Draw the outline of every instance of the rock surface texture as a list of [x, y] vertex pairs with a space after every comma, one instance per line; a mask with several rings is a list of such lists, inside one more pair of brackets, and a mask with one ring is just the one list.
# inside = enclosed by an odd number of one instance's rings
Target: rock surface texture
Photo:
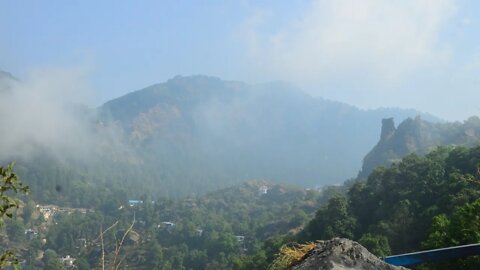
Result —
[[290, 270], [351, 270], [355, 269], [362, 270], [371, 270], [375, 269], [384, 270], [396, 270], [407, 269], [407, 268], [389, 265], [371, 253], [365, 248], [356, 242], [347, 239], [339, 238], [335, 238], [331, 240], [319, 242], [315, 248], [305, 255], [305, 258], [298, 264], [290, 268]]

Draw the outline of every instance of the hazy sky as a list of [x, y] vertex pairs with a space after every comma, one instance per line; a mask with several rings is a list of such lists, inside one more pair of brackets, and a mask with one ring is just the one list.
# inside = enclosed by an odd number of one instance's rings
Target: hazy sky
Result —
[[82, 73], [89, 91], [96, 93], [93, 105], [158, 82], [162, 82], [176, 75], [207, 74], [231, 80], [240, 80], [254, 83], [275, 80], [292, 81], [310, 94], [340, 101], [366, 108], [394, 106], [414, 108], [432, 113], [449, 120], [461, 120], [471, 115], [480, 115], [480, 1], [430, 0], [402, 0], [268, 1], [118, 1], [53, 1], [16, 1], [0, 0], [0, 68], [22, 78], [46, 69], [64, 69]]

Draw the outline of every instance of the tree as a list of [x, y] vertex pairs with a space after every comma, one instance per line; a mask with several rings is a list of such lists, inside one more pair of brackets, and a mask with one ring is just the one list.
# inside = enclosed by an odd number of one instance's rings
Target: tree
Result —
[[34, 201], [30, 200], [26, 203], [26, 204], [23, 210], [22, 216], [24, 221], [24, 224], [28, 224], [31, 220], [32, 215], [35, 211], [36, 209]]
[[148, 268], [153, 270], [162, 269], [163, 263], [163, 251], [161, 245], [155, 240], [157, 239], [153, 239], [148, 245], [147, 250], [147, 260], [146, 265]]
[[18, 208], [19, 206], [18, 200], [13, 197], [11, 197], [10, 193], [28, 193], [28, 186], [25, 186], [16, 174], [12, 171], [13, 165], [12, 163], [5, 168], [0, 166], [0, 178], [1, 176], [0, 185], [0, 218], [3, 218], [5, 216], [11, 218], [13, 214], [12, 215], [11, 208]]
[[376, 256], [383, 257], [387, 256], [391, 254], [391, 252], [388, 240], [386, 236], [367, 233], [366, 233], [357, 241], [366, 248], [372, 253], [376, 255]]
[[46, 250], [44, 254], [44, 256], [42, 260], [44, 264], [44, 268], [42, 269], [49, 270], [65, 270], [65, 268], [60, 261], [55, 251], [51, 250]]
[[83, 258], [78, 258], [75, 262], [76, 267], [80, 270], [90, 270], [91, 268], [87, 261]]
[[[16, 194], [19, 193], [28, 193], [28, 186], [25, 186], [16, 174], [12, 171], [13, 164], [9, 164], [6, 168], [1, 166], [0, 167], [0, 226], [2, 226], [2, 222], [4, 217], [11, 218], [13, 214], [11, 210], [19, 207], [19, 203], [16, 198], [12, 197], [12, 193]], [[18, 261], [15, 257], [13, 252], [9, 250], [5, 250], [0, 256], [0, 269], [3, 269], [9, 266], [13, 266], [18, 269]]]
[[[425, 241], [422, 243], [424, 248], [432, 249], [460, 245], [476, 243], [480, 242], [480, 199], [479, 199], [472, 203], [468, 203], [463, 206], [456, 209], [450, 218], [444, 215], [439, 215], [434, 217], [430, 231], [430, 233]], [[478, 256], [474, 256], [452, 262], [442, 263], [435, 268], [438, 269], [464, 269], [468, 270], [478, 269], [478, 265], [480, 264], [480, 259]]]
[[6, 229], [9, 239], [14, 242], [21, 242], [24, 238], [25, 240], [25, 228], [23, 224], [19, 219], [14, 219], [12, 220], [6, 224]]
[[345, 197], [341, 195], [338, 195], [330, 198], [328, 205], [318, 210], [315, 217], [308, 225], [305, 232], [307, 238], [302, 240], [311, 240], [330, 239], [334, 237], [344, 237], [352, 239], [356, 228], [356, 219], [350, 214], [348, 202]]

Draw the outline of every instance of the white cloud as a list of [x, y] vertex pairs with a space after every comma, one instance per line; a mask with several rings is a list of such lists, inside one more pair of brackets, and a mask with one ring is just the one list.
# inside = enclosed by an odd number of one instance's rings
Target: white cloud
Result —
[[8, 156], [12, 155], [21, 156], [29, 156], [38, 147], [51, 150], [56, 154], [68, 151], [87, 151], [87, 146], [91, 141], [91, 134], [87, 132], [86, 125], [78, 116], [77, 106], [85, 101], [89, 97], [88, 85], [85, 79], [85, 71], [81, 69], [45, 69], [32, 72], [28, 77], [15, 83], [11, 89], [0, 93], [0, 121], [4, 129], [0, 137], [0, 147], [2, 151], [1, 156]]
[[265, 35], [261, 30], [264, 24], [268, 24], [268, 18], [257, 13], [246, 21], [242, 32], [249, 48], [252, 65], [259, 76], [271, 79], [284, 79], [296, 82], [314, 82], [342, 74], [358, 74], [397, 81], [410, 72], [435, 64], [449, 58], [448, 48], [439, 45], [438, 36], [445, 23], [455, 12], [456, 8], [452, 0], [411, 0], [393, 1], [371, 0], [358, 1], [350, 0], [322, 1], [313, 1], [311, 9], [279, 31]]

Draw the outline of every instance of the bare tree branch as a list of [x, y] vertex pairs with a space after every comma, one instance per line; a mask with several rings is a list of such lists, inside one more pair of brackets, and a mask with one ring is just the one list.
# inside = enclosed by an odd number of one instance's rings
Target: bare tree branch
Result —
[[121, 249], [123, 245], [125, 239], [127, 235], [131, 232], [136, 221], [135, 218], [135, 211], [134, 213], [133, 220], [131, 224], [127, 230], [124, 234], [120, 242], [116, 247], [114, 261], [113, 266], [115, 267], [112, 269], [117, 270], [123, 261], [124, 257], [123, 259], [119, 261], [118, 265], [116, 265], [116, 262]]
[[105, 253], [104, 249], [103, 232], [103, 226], [101, 223], [100, 233], [101, 245], [102, 255], [101, 260], [101, 264], [102, 270], [106, 269], [105, 268]]
[[105, 255], [104, 240], [103, 235], [107, 232], [113, 228], [117, 225], [119, 221], [117, 219], [117, 221], [105, 230], [103, 232], [103, 226], [101, 223], [100, 233], [99, 237], [92, 242], [94, 242], [98, 241], [100, 238], [101, 244], [101, 252], [102, 250], [101, 264], [102, 270], [106, 269], [105, 268]]

